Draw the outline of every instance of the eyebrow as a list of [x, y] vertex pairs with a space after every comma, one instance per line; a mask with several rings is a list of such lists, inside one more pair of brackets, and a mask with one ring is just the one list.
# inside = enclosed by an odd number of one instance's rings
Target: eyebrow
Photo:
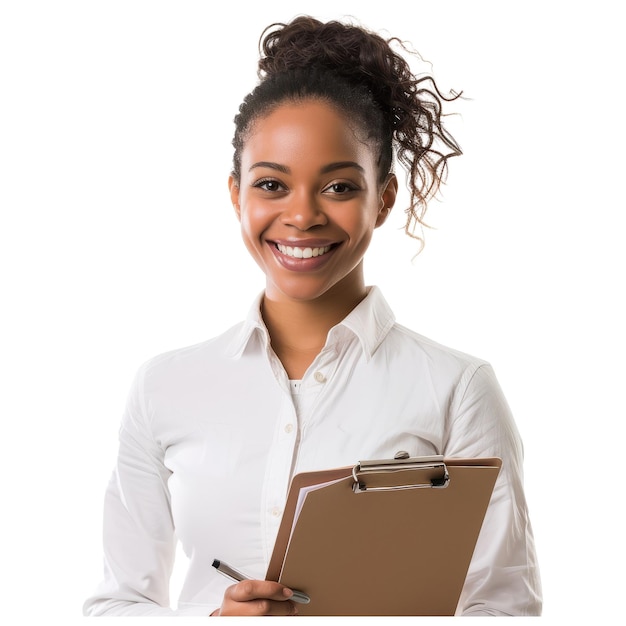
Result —
[[260, 161], [251, 165], [248, 171], [251, 171], [256, 168], [263, 167], [273, 169], [288, 174], [290, 173], [290, 168], [280, 164], [273, 162], [264, 161]]
[[[321, 168], [320, 173], [324, 174], [332, 172], [340, 169], [353, 168], [361, 172], [365, 171], [363, 167], [357, 163], [352, 161], [343, 161], [341, 162], [331, 163]], [[265, 161], [259, 161], [250, 166], [249, 171], [259, 167], [264, 167], [276, 170], [289, 175], [291, 172], [290, 168], [284, 165], [278, 163]]]
[[332, 163], [325, 166], [321, 169], [321, 173], [328, 173], [337, 170], [350, 168], [354, 168], [363, 173], [365, 172], [364, 168], [356, 162], [350, 161], [346, 161], [342, 162]]

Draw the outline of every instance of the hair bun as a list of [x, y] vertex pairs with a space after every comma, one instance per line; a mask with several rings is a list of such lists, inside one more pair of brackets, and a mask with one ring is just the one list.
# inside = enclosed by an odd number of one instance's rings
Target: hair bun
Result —
[[324, 23], [309, 16], [296, 17], [290, 24], [277, 23], [270, 26], [263, 33], [260, 43], [261, 58], [257, 67], [260, 78], [281, 72], [319, 67], [334, 71], [345, 77], [361, 83], [368, 77], [372, 78], [381, 71], [388, 75], [389, 65], [381, 56], [380, 51], [387, 49], [387, 44], [381, 37], [362, 28], [334, 21]]

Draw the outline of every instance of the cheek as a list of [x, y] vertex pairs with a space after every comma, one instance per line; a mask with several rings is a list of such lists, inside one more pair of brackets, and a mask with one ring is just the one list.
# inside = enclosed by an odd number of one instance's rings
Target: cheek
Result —
[[267, 227], [270, 222], [270, 219], [266, 211], [253, 202], [244, 202], [240, 213], [241, 219], [241, 226], [242, 230], [249, 238], [253, 239], [257, 238]]
[[344, 214], [340, 217], [341, 226], [345, 232], [349, 233], [354, 244], [369, 242], [372, 236], [373, 231], [375, 227], [375, 217], [373, 212], [365, 210], [361, 206], [360, 209]]
[[240, 216], [240, 228], [243, 241], [250, 254], [259, 261], [267, 251], [262, 240], [264, 234], [271, 226], [275, 217], [273, 213], [258, 203], [252, 202], [247, 202], [242, 205]]

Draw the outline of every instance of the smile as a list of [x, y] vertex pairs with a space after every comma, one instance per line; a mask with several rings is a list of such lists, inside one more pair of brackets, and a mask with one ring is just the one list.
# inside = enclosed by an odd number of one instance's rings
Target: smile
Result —
[[306, 259], [321, 256], [325, 254], [331, 250], [332, 246], [314, 247], [294, 247], [276, 244], [277, 249], [284, 255], [295, 258], [302, 258]]

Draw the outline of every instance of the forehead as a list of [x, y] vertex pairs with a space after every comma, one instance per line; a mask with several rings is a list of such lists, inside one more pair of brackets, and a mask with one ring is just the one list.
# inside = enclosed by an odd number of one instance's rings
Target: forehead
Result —
[[365, 135], [347, 115], [336, 107], [326, 102], [318, 100], [307, 100], [295, 102], [285, 102], [279, 105], [266, 114], [255, 120], [248, 133], [244, 144], [242, 156], [243, 161], [271, 160], [277, 162], [297, 156], [313, 161], [318, 160], [354, 160], [368, 162], [374, 162], [374, 148], [365, 140]]

